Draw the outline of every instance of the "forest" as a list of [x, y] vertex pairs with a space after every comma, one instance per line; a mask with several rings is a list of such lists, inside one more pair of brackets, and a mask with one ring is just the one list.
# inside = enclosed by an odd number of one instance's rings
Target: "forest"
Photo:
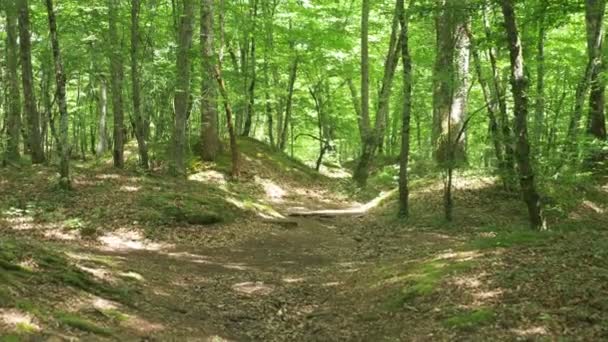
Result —
[[606, 130], [606, 87], [608, 83], [607, 0], [1, 0], [0, 5], [0, 341], [425, 341], [608, 340], [608, 140]]

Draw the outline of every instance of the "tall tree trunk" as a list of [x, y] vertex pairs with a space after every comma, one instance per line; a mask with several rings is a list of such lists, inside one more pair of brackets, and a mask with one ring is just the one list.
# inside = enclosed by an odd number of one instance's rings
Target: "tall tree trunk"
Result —
[[201, 95], [201, 157], [207, 161], [212, 161], [216, 159], [219, 149], [218, 124], [217, 101], [217, 86], [215, 80], [215, 65], [217, 58], [215, 53], [213, 25], [214, 21], [213, 0], [203, 0], [201, 7], [201, 25], [200, 29], [202, 52], [202, 67], [203, 73]]
[[298, 69], [299, 61], [299, 56], [295, 56], [294, 60], [290, 69], [290, 73], [289, 80], [287, 97], [285, 109], [285, 114], [282, 123], [283, 125], [280, 132], [279, 143], [279, 148], [282, 152], [285, 148], [287, 143], [287, 134], [291, 120], [294, 89]]
[[107, 86], [105, 78], [101, 77], [99, 84], [99, 113], [97, 131], [98, 136], [97, 140], [96, 155], [101, 156], [107, 151], [108, 147], [107, 122]]
[[66, 79], [64, 74], [60, 48], [57, 31], [56, 19], [52, 0], [46, 0], [46, 6], [47, 10], [53, 56], [55, 68], [55, 75], [57, 87], [57, 93], [56, 93], [60, 116], [59, 135], [59, 144], [60, 164], [59, 168], [60, 176], [60, 186], [66, 189], [71, 187], [69, 162], [70, 158], [70, 149], [68, 139], [68, 131], [69, 119], [67, 107], [66, 90]]
[[399, 0], [400, 11], [399, 18], [401, 29], [401, 57], [403, 65], [403, 107], [402, 116], [401, 139], [400, 169], [399, 178], [399, 213], [401, 217], [409, 217], [409, 175], [408, 170], [410, 150], [410, 127], [412, 103], [412, 63], [409, 48], [409, 32], [408, 28], [409, 22], [409, 10], [406, 12], [403, 0]]
[[516, 154], [521, 187], [524, 199], [527, 205], [531, 227], [538, 230], [546, 229], [546, 223], [544, 219], [539, 195], [536, 189], [534, 179], [534, 173], [530, 156], [530, 147], [528, 139], [527, 123], [528, 107], [528, 81], [525, 74], [523, 51], [516, 22], [516, 16], [514, 10], [514, 0], [502, 0], [501, 2], [503, 15], [505, 20], [505, 26], [510, 54], [511, 70], [511, 82], [514, 101], [515, 127], [515, 136], [517, 137]]
[[469, 37], [475, 70], [477, 74], [479, 83], [481, 88], [487, 108], [488, 116], [490, 137], [494, 146], [495, 157], [496, 157], [498, 163], [499, 169], [498, 171], [502, 173], [504, 170], [503, 149], [501, 141], [501, 137], [497, 118], [498, 104], [492, 97], [488, 81], [483, 72], [481, 60], [472, 32], [468, 30]]
[[248, 77], [244, 78], [249, 82], [246, 85], [246, 106], [242, 136], [250, 136], [253, 117], [255, 115], [254, 108], [255, 100], [256, 70], [256, 47], [255, 34], [257, 19], [258, 4], [257, 0], [251, 0], [250, 8], [252, 23], [249, 34], [250, 38], [249, 48], [250, 46], [250, 50], [245, 53], [250, 53], [248, 58], [247, 69], [242, 71], [247, 73]]
[[3, 163], [8, 161], [13, 162], [20, 160], [20, 148], [21, 114], [21, 102], [17, 68], [18, 62], [17, 33], [17, 8], [14, 0], [10, 0], [5, 4], [6, 16], [6, 26], [7, 38], [6, 47], [8, 102], [7, 104], [8, 110], [6, 121], [7, 137], [6, 148]]
[[146, 135], [145, 123], [141, 101], [141, 87], [140, 82], [139, 59], [139, 18], [141, 4], [140, 0], [131, 0], [131, 48], [130, 52], [131, 56], [131, 72], [133, 109], [135, 125], [135, 134], [137, 141], [141, 168], [148, 170], [149, 166], [148, 149], [145, 135]]
[[[466, 3], [444, 2], [437, 16], [437, 55], [434, 70], [434, 104], [432, 142], [436, 149], [435, 158], [441, 165], [452, 166], [457, 162], [465, 160], [465, 134], [460, 134], [466, 119], [466, 110], [469, 84], [470, 46], [467, 32], [468, 18]], [[454, 140], [459, 136], [458, 141]]]
[[537, 66], [536, 99], [535, 107], [534, 130], [534, 140], [538, 145], [542, 140], [542, 134], [544, 125], [545, 105], [545, 52], [544, 54], [546, 37], [546, 16], [547, 0], [541, 0], [539, 9], [538, 30], [537, 53]]
[[37, 109], [33, 80], [31, 52], [30, 25], [29, 8], [28, 0], [18, 0], [19, 12], [19, 35], [21, 59], [22, 81], [24, 100], [24, 107], [27, 117], [29, 145], [31, 152], [32, 163], [37, 164], [43, 163], [45, 159], [42, 143], [40, 129], [40, 116]]
[[111, 50], [110, 55], [112, 105], [114, 122], [113, 125], [113, 163], [116, 168], [124, 168], [124, 157], [125, 131], [124, 122], [123, 99], [122, 93], [123, 89], [123, 80], [124, 74], [122, 56], [122, 50], [117, 25], [119, 0], [108, 0], [109, 18], [109, 31]]
[[582, 115], [585, 98], [593, 76], [601, 66], [601, 52], [603, 40], [603, 22], [606, 6], [606, 0], [586, 0], [586, 23], [587, 41], [588, 61], [583, 76], [579, 82], [576, 90], [574, 110], [571, 119], [568, 131], [568, 139], [572, 153], [578, 145], [578, 136], [579, 126]]
[[178, 47], [176, 67], [177, 69], [177, 78], [175, 94], [175, 114], [173, 136], [173, 155], [172, 174], [182, 176], [186, 174], [185, 156], [186, 150], [186, 127], [188, 114], [190, 87], [190, 61], [189, 54], [192, 42], [193, 30], [193, 16], [194, 0], [183, 0], [183, 9], [180, 18], [178, 40]]
[[[399, 48], [401, 44], [399, 30], [399, 20], [398, 18], [399, 8], [398, 4], [400, 0], [397, 0], [394, 14], [388, 51], [384, 66], [384, 73], [379, 96], [374, 129], [370, 128], [369, 117], [369, 57], [362, 58], [362, 87], [361, 122], [363, 126], [362, 130], [365, 136], [362, 142], [362, 152], [354, 173], [353, 178], [359, 186], [363, 186], [367, 183], [367, 179], [369, 175], [369, 169], [374, 156], [384, 137], [392, 87], [392, 83], [399, 57]], [[368, 28], [363, 29], [367, 24], [362, 23], [362, 32], [365, 32], [365, 37], [362, 36], [362, 47], [368, 48], [367, 36]], [[369, 13], [363, 15], [368, 17]]]

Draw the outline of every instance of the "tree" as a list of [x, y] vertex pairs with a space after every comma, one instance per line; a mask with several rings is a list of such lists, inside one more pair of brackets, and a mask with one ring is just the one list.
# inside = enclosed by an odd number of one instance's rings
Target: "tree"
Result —
[[19, 34], [21, 61], [22, 79], [22, 83], [24, 99], [24, 107], [27, 117], [29, 145], [31, 152], [31, 156], [33, 164], [39, 164], [44, 162], [45, 158], [42, 144], [40, 128], [40, 117], [36, 105], [36, 100], [34, 88], [34, 80], [32, 68], [30, 28], [30, 17], [28, 0], [18, 0], [19, 12]]
[[124, 168], [124, 155], [125, 133], [124, 122], [123, 99], [123, 79], [124, 75], [122, 55], [120, 39], [118, 33], [117, 21], [119, 0], [108, 0], [110, 50], [111, 86], [113, 117], [114, 121], [113, 126], [113, 161], [116, 168]]
[[408, 171], [410, 148], [410, 124], [412, 104], [412, 63], [409, 48], [409, 11], [406, 12], [403, 0], [399, 0], [398, 6], [400, 6], [399, 20], [401, 28], [401, 58], [403, 65], [403, 103], [402, 116], [401, 139], [400, 171], [399, 176], [399, 214], [404, 217], [409, 217], [409, 196]]
[[131, 71], [132, 93], [133, 110], [135, 125], [135, 133], [138, 144], [138, 149], [141, 167], [145, 170], [149, 169], [148, 150], [145, 134], [145, 122], [141, 102], [141, 91], [139, 65], [139, 42], [140, 38], [139, 29], [139, 16], [141, 4], [140, 0], [131, 0], [131, 48], [130, 52], [131, 56]]
[[60, 117], [58, 150], [60, 155], [60, 163], [59, 167], [60, 179], [59, 183], [62, 188], [67, 189], [71, 188], [70, 171], [70, 155], [71, 149], [68, 141], [69, 117], [67, 108], [66, 87], [66, 81], [57, 31], [56, 19], [52, 0], [46, 0], [46, 4], [54, 63], [55, 67], [55, 75], [57, 90], [56, 95], [59, 108]]
[[176, 64], [177, 76], [175, 95], [175, 114], [173, 134], [173, 150], [172, 173], [176, 175], [182, 176], [186, 174], [185, 156], [186, 150], [186, 125], [188, 116], [190, 87], [190, 65], [191, 63], [189, 55], [192, 42], [193, 30], [193, 20], [194, 0], [183, 0], [182, 9], [179, 22], [177, 60]]
[[217, 88], [215, 78], [215, 66], [217, 58], [215, 52], [213, 26], [214, 21], [213, 0], [203, 0], [201, 6], [201, 25], [200, 30], [202, 53], [202, 67], [203, 73], [201, 95], [201, 156], [203, 160], [212, 161], [216, 159], [219, 150], [220, 144], [218, 133], [217, 94]]
[[8, 95], [8, 114], [6, 120], [7, 140], [3, 163], [19, 161], [20, 157], [20, 147], [21, 113], [20, 94], [17, 67], [18, 63], [17, 44], [17, 30], [16, 26], [17, 10], [15, 0], [10, 0], [5, 4], [7, 41], [6, 46], [7, 81]]
[[531, 161], [527, 126], [528, 104], [528, 81], [526, 77], [523, 53], [523, 49], [519, 35], [514, 7], [514, 0], [501, 0], [501, 5], [504, 18], [507, 37], [508, 46], [510, 54], [511, 76], [511, 85], [514, 101], [515, 129], [515, 136], [517, 137], [516, 150], [516, 156], [521, 188], [526, 205], [527, 205], [531, 228], [541, 230], [546, 229], [546, 223], [544, 219], [539, 195], [536, 189], [534, 178], [534, 172]]

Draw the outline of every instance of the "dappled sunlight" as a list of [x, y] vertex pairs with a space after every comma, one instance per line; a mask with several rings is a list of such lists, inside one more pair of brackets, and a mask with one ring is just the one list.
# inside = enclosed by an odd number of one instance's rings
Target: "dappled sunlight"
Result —
[[254, 179], [255, 183], [261, 186], [264, 190], [266, 196], [271, 202], [278, 203], [282, 203], [284, 198], [287, 194], [286, 190], [282, 188], [270, 179], [266, 179], [255, 176]]
[[319, 172], [323, 175], [330, 178], [337, 179], [341, 179], [350, 178], [352, 177], [352, 173], [348, 170], [344, 168], [330, 167], [324, 166], [326, 165], [321, 165]]
[[219, 186], [223, 189], [225, 189], [227, 182], [226, 178], [224, 174], [214, 170], [205, 170], [189, 175], [187, 179], [193, 181], [200, 182], [206, 184], [214, 184]]
[[104, 268], [100, 267], [96, 268], [92, 267], [88, 267], [83, 265], [76, 265], [77, 268], [91, 275], [96, 279], [112, 283], [116, 283], [116, 279], [112, 274], [112, 272]]
[[118, 174], [99, 174], [94, 177], [100, 180], [117, 180], [122, 178], [124, 177]]
[[154, 242], [145, 238], [141, 232], [131, 230], [123, 228], [113, 232], [106, 233], [98, 238], [98, 241], [102, 243], [101, 249], [109, 251], [134, 250], [158, 251], [169, 248], [173, 245], [171, 245], [166, 243]]
[[74, 229], [70, 230], [62, 229], [49, 229], [44, 231], [44, 235], [46, 238], [67, 241], [74, 241], [80, 238], [80, 233], [79, 231]]
[[36, 331], [40, 331], [40, 327], [35, 321], [33, 316], [28, 313], [23, 312], [15, 309], [0, 309], [0, 321], [1, 325], [5, 325], [14, 330], [18, 330], [30, 332]]
[[597, 204], [593, 202], [588, 200], [584, 200], [582, 203], [583, 206], [594, 211], [596, 213], [601, 214], [605, 213], [606, 210], [604, 208]]
[[243, 294], [252, 295], [267, 295], [274, 291], [274, 287], [270, 285], [265, 284], [262, 282], [245, 282], [241, 283], [233, 284], [232, 289], [235, 291]]
[[123, 192], [137, 192], [141, 190], [141, 187], [137, 186], [127, 185], [122, 185], [119, 190]]
[[141, 334], [146, 334], [153, 333], [161, 331], [165, 329], [165, 325], [158, 323], [154, 323], [139, 317], [130, 315], [126, 315], [126, 320], [120, 323], [123, 326], [130, 329], [136, 331]]
[[434, 260], [444, 260], [449, 259], [461, 261], [466, 261], [475, 259], [483, 255], [477, 251], [463, 251], [455, 252], [449, 251], [436, 256]]
[[521, 337], [532, 338], [530, 337], [539, 336], [543, 336], [548, 334], [548, 332], [546, 328], [542, 326], [532, 326], [534, 327], [523, 328], [511, 329], [512, 332]]
[[286, 277], [281, 280], [284, 282], [290, 284], [297, 283], [301, 283], [305, 281], [307, 279], [302, 277], [298, 278], [292, 277]]

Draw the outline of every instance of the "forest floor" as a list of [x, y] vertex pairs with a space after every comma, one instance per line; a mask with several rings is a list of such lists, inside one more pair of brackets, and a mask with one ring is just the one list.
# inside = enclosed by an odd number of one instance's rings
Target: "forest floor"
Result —
[[[394, 196], [374, 203], [374, 208], [349, 200], [337, 184], [341, 181], [320, 176], [289, 158], [272, 154], [254, 142], [244, 142], [245, 173], [240, 183], [227, 182], [223, 175], [227, 165], [193, 163], [189, 180], [177, 180], [157, 175], [143, 176], [133, 171], [115, 171], [105, 163], [83, 163], [75, 168], [74, 191], [65, 193], [53, 187], [55, 174], [51, 168], [24, 166], [21, 170], [0, 169], [0, 341], [42, 340], [275, 341], [332, 341], [553, 340], [561, 337], [574, 340], [600, 340], [608, 338], [608, 180], [599, 180], [589, 187], [571, 190], [572, 204], [566, 208], [550, 206], [550, 232], [534, 232], [527, 229], [525, 211], [517, 195], [503, 191], [491, 177], [463, 176], [457, 180], [455, 221], [447, 223], [442, 220], [441, 181], [429, 179], [414, 182], [411, 219], [398, 221]], [[293, 218], [288, 214], [305, 210], [364, 208], [368, 211], [357, 215], [329, 215]]]

